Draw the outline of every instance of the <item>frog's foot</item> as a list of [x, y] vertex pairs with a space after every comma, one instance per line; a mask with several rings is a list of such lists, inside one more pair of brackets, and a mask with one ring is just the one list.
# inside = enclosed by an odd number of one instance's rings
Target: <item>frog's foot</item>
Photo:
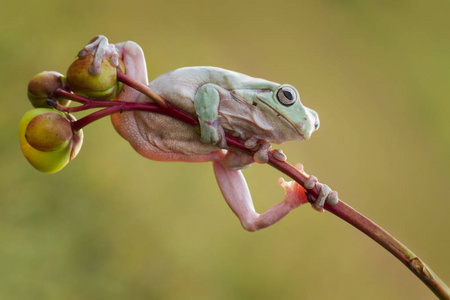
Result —
[[90, 43], [83, 48], [78, 54], [78, 58], [83, 58], [90, 54], [94, 55], [93, 61], [89, 69], [89, 73], [95, 76], [101, 74], [101, 64], [103, 59], [110, 58], [111, 63], [116, 67], [120, 66], [119, 65], [119, 59], [121, 55], [119, 51], [114, 44], [109, 44], [108, 40], [105, 36], [99, 35], [90, 41]]
[[218, 120], [214, 121], [204, 121], [200, 123], [201, 129], [201, 139], [203, 143], [216, 145], [221, 148], [224, 149], [228, 148], [228, 146], [226, 142], [225, 133], [223, 129]]
[[[262, 164], [267, 163], [269, 159], [269, 152], [271, 148], [271, 144], [268, 142], [264, 141], [259, 147], [253, 156], [255, 162]], [[245, 141], [244, 146], [249, 149], [253, 149], [254, 148], [258, 145], [259, 141], [256, 137], [251, 137], [251, 138]]]
[[282, 178], [281, 177], [277, 180], [277, 184], [281, 185], [284, 189], [285, 191], [285, 195], [284, 202], [288, 204], [292, 209], [299, 207], [299, 206], [308, 202], [308, 199], [306, 195], [306, 190], [299, 184], [295, 181], [291, 181], [287, 182]]
[[304, 185], [307, 190], [312, 189], [317, 185], [319, 190], [319, 194], [316, 200], [312, 203], [312, 207], [316, 210], [320, 212], [323, 212], [323, 208], [325, 203], [329, 204], [330, 205], [335, 205], [339, 202], [338, 195], [336, 191], [332, 191], [326, 184], [322, 184], [318, 182], [316, 177], [314, 176], [310, 176], [306, 181]]

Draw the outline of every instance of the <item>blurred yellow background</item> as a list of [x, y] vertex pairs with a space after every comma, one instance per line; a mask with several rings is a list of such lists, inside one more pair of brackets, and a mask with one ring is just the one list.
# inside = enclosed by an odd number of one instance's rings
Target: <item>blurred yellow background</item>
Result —
[[[26, 3], [6, 0], [0, 12], [2, 27], [0, 34], [0, 80], [3, 94], [0, 115], [0, 299], [434, 299], [433, 294], [393, 256], [352, 227], [328, 213], [319, 214], [305, 205], [274, 226], [257, 233], [245, 232], [222, 198], [209, 164], [166, 163], [152, 162], [141, 157], [117, 135], [107, 118], [86, 127], [84, 144], [78, 157], [59, 173], [46, 175], [34, 170], [21, 154], [17, 134], [19, 119], [31, 107], [26, 97], [26, 86], [32, 76], [44, 70], [65, 71], [79, 50], [95, 35], [104, 34], [114, 43], [129, 40], [139, 42], [146, 55], [150, 79], [178, 67], [197, 65], [213, 65], [297, 87], [305, 105], [319, 112], [321, 119], [321, 129], [307, 143], [289, 143], [282, 146], [290, 162], [303, 162], [306, 170], [340, 193], [340, 198], [382, 226], [419, 255], [445, 282], [450, 283], [449, 153], [450, 147], [449, 103], [450, 51], [448, 1], [151, 1], [34, 1]], [[283, 198], [283, 191], [276, 183], [279, 173], [266, 166], [257, 165], [245, 171], [257, 210], [261, 212]]]

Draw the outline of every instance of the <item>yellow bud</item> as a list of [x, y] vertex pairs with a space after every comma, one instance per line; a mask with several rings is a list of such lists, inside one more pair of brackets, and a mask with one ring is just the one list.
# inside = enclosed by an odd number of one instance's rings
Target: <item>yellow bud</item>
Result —
[[24, 155], [33, 167], [42, 172], [47, 173], [53, 173], [62, 169], [69, 161], [75, 157], [81, 147], [83, 135], [81, 129], [77, 134], [72, 134], [71, 125], [65, 114], [53, 109], [43, 108], [36, 108], [25, 113], [19, 125], [19, 136], [21, 148]]

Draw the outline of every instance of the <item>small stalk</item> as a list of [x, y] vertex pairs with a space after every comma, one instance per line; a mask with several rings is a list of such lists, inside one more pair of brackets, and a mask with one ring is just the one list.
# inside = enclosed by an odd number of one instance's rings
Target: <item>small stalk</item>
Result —
[[70, 92], [60, 88], [59, 88], [55, 90], [54, 95], [57, 97], [66, 98], [64, 99], [72, 100], [79, 103], [86, 104], [94, 100], [87, 98], [81, 96]]
[[123, 73], [118, 69], [117, 70], [117, 80], [132, 87], [150, 98], [156, 102], [159, 107], [163, 108], [167, 106], [167, 103], [161, 96], [150, 89], [145, 85], [128, 76]]

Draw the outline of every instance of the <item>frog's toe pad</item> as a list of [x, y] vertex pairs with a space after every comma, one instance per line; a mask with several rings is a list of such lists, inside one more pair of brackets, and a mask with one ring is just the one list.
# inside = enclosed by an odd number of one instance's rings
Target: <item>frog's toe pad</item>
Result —
[[325, 184], [316, 183], [320, 185], [320, 190], [319, 195], [316, 200], [312, 203], [312, 207], [316, 210], [320, 212], [323, 212], [323, 208], [326, 202], [329, 205], [335, 205], [339, 202], [338, 195], [336, 191], [333, 191]]
[[311, 175], [305, 182], [304, 184], [306, 189], [313, 189], [318, 182], [317, 178], [315, 176]]
[[271, 148], [271, 144], [267, 142], [264, 142], [254, 154], [254, 158], [255, 162], [262, 164], [267, 163], [269, 159], [269, 151]]
[[336, 191], [331, 191], [328, 196], [326, 200], [326, 203], [333, 206], [334, 205], [338, 204], [339, 201], [338, 194]]

